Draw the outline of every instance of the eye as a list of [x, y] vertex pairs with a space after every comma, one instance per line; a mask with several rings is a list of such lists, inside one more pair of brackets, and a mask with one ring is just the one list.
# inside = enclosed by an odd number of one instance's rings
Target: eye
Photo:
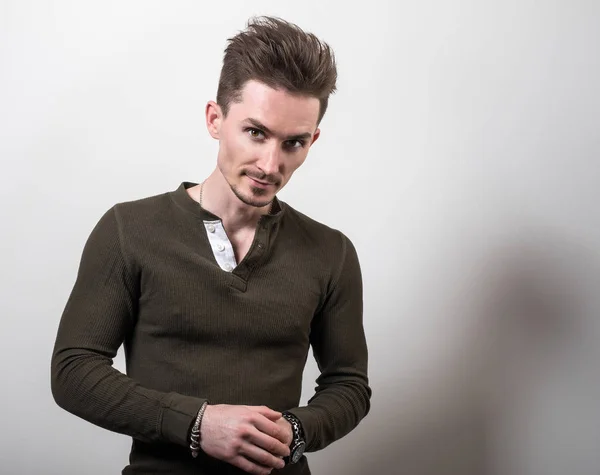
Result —
[[264, 134], [260, 129], [252, 128], [247, 128], [246, 131], [250, 136], [251, 138], [256, 139], [260, 139], [264, 138]]
[[290, 140], [286, 142], [285, 143], [285, 148], [292, 150], [303, 148], [305, 146], [305, 142], [302, 140]]

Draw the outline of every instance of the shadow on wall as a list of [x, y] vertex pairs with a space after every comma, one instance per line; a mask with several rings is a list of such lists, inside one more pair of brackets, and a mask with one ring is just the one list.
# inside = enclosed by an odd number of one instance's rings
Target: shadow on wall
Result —
[[571, 353], [586, 332], [595, 331], [589, 303], [594, 301], [593, 282], [600, 282], [600, 267], [596, 256], [586, 253], [584, 248], [557, 241], [551, 242], [545, 235], [521, 241], [492, 253], [471, 266], [468, 288], [458, 299], [454, 308], [448, 308], [450, 324], [454, 315], [469, 322], [461, 337], [459, 348], [435, 376], [435, 382], [420, 386], [413, 405], [404, 408], [394, 397], [393, 387], [379, 388], [380, 397], [377, 403], [394, 412], [369, 423], [378, 432], [377, 443], [369, 447], [367, 456], [354, 467], [353, 473], [424, 475], [515, 475], [529, 474], [530, 461], [524, 459], [532, 456], [518, 444], [535, 433], [535, 428], [523, 439], [523, 428], [536, 423], [528, 420], [528, 411], [545, 379], [551, 375], [555, 364]]

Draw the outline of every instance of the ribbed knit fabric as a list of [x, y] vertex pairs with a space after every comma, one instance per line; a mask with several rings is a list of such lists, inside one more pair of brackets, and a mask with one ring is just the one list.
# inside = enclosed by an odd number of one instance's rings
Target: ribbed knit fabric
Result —
[[[351, 431], [369, 411], [371, 394], [367, 374], [367, 349], [362, 321], [362, 290], [361, 273], [356, 251], [347, 236], [309, 218], [279, 200], [274, 214], [261, 217], [251, 249], [233, 272], [225, 272], [217, 264], [203, 225], [203, 219], [220, 219], [200, 207], [185, 191], [195, 184], [184, 182], [174, 191], [136, 201], [118, 204], [106, 212], [93, 230], [85, 246], [76, 280], [59, 326], [51, 367], [52, 392], [57, 403], [68, 411], [106, 429], [133, 437], [130, 461], [123, 474], [242, 474], [240, 470], [202, 454], [196, 460], [190, 456], [188, 432], [200, 407], [206, 399], [212, 404], [265, 405], [277, 411], [290, 410], [301, 420], [307, 437], [307, 451], [318, 451]], [[315, 394], [306, 407], [299, 407], [304, 367], [311, 345], [321, 371]], [[124, 342], [127, 376], [112, 367], [112, 360]], [[272, 473], [310, 474], [305, 457], [301, 462]]]

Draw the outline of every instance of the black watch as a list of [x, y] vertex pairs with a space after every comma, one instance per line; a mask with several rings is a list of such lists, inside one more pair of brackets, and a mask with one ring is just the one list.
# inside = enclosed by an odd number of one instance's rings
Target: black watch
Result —
[[298, 418], [294, 415], [288, 412], [285, 412], [281, 415], [291, 424], [293, 437], [290, 447], [290, 456], [282, 458], [286, 465], [298, 463], [304, 453], [306, 445], [303, 428]]

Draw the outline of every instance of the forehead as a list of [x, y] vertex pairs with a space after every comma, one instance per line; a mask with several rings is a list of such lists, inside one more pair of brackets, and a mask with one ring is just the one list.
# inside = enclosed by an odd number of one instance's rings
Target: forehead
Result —
[[241, 102], [233, 102], [230, 107], [230, 113], [237, 120], [243, 120], [249, 118], [256, 119], [271, 129], [283, 132], [303, 130], [301, 132], [309, 131], [313, 133], [317, 126], [320, 104], [319, 100], [314, 97], [295, 95], [281, 89], [274, 89], [257, 81], [248, 81], [244, 86], [241, 92]]

